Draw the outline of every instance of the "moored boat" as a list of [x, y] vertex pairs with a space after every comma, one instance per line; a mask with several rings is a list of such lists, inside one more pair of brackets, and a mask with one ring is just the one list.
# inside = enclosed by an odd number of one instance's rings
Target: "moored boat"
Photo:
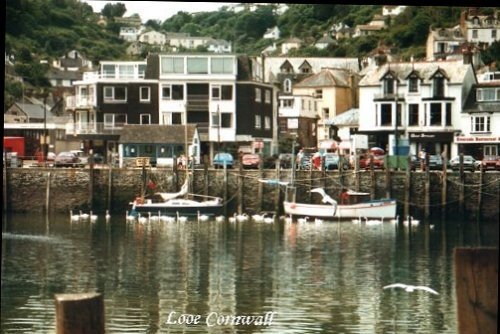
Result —
[[[395, 199], [388, 199], [370, 200], [353, 204], [339, 204], [329, 196], [325, 192], [322, 188], [315, 188], [310, 192], [322, 194], [324, 204], [311, 204], [285, 200], [283, 203], [285, 214], [293, 216], [306, 216], [310, 218], [338, 218], [342, 219], [363, 217], [364, 218], [392, 218], [396, 217], [397, 203]], [[365, 196], [370, 194], [350, 191], [349, 196]]]

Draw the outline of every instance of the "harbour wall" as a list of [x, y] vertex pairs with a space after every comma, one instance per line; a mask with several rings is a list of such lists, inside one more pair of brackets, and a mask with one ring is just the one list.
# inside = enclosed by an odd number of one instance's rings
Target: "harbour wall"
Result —
[[[440, 171], [423, 172], [395, 171], [350, 171], [297, 171], [293, 180], [296, 187], [296, 200], [321, 204], [321, 196], [308, 192], [313, 188], [322, 186], [332, 198], [338, 198], [343, 187], [369, 194], [362, 199], [395, 198], [398, 202], [398, 214], [424, 218], [448, 218], [475, 219], [499, 222], [500, 172], [444, 173]], [[153, 191], [146, 186], [150, 179], [156, 185], [156, 191], [175, 192], [182, 186], [186, 174], [184, 170], [162, 169], [77, 168], [69, 169], [41, 168], [3, 168], [3, 207], [6, 212], [16, 213], [85, 211], [123, 213], [130, 209], [129, 203], [144, 190]], [[269, 180], [291, 181], [291, 171], [276, 169], [245, 170], [239, 169], [204, 169], [192, 169], [193, 176], [190, 192], [203, 195], [223, 197], [226, 207], [226, 213], [245, 212], [249, 214], [264, 211], [282, 212], [282, 205], [286, 192], [285, 185], [279, 185]]]

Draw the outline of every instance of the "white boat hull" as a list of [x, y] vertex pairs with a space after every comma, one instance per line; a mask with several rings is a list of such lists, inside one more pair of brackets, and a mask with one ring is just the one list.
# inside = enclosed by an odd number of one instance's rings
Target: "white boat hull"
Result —
[[315, 217], [326, 218], [357, 218], [361, 217], [372, 218], [395, 218], [396, 214], [397, 204], [395, 200], [378, 200], [361, 203], [348, 205], [338, 205], [310, 204], [284, 201], [284, 210], [286, 215], [299, 216], [307, 216], [311, 218]]

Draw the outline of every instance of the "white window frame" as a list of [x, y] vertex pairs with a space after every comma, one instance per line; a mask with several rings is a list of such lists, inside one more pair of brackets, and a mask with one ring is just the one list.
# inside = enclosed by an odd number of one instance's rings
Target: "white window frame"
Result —
[[[151, 100], [151, 87], [145, 86], [140, 86], [139, 89], [139, 96], [140, 102], [150, 102]], [[147, 93], [147, 97], [144, 97], [143, 94], [143, 89], [146, 89]]]
[[284, 87], [284, 92], [287, 93], [291, 93], [292, 89], [292, 83], [290, 79], [288, 78], [286, 79], [285, 79], [283, 83]]
[[[125, 103], [127, 102], [127, 98], [128, 92], [127, 87], [121, 87], [123, 86], [118, 87], [114, 86], [104, 86], [103, 89], [103, 102], [106, 103]], [[125, 92], [125, 95], [124, 99], [119, 100], [115, 98], [115, 92], [116, 88], [123, 88]], [[110, 95], [107, 93], [111, 93]]]
[[255, 129], [261, 129], [262, 126], [261, 117], [260, 115], [255, 115]]
[[491, 131], [491, 117], [489, 116], [471, 116], [471, 133], [490, 133]]
[[256, 87], [255, 90], [255, 102], [261, 102], [262, 100], [262, 92], [260, 88]]
[[270, 104], [271, 102], [271, 91], [269, 90], [265, 90], [265, 102], [266, 104]]
[[[109, 113], [105, 113], [104, 116], [104, 128], [107, 129], [120, 128], [124, 125], [123, 124], [127, 124], [127, 114], [119, 114]], [[121, 123], [120, 126], [117, 126], [116, 119], [119, 116], [123, 116], [125, 117], [125, 121], [122, 125]]]
[[265, 116], [264, 121], [265, 125], [264, 125], [266, 130], [270, 130], [271, 128], [271, 118], [269, 116]]
[[[151, 124], [151, 115], [149, 114], [143, 113], [145, 114], [140, 114], [140, 124]], [[147, 119], [147, 122], [143, 122], [143, 119]]]
[[185, 119], [185, 115], [184, 112], [162, 112], [162, 118], [163, 124], [168, 125], [173, 125], [173, 114], [181, 114], [181, 124], [184, 124]]

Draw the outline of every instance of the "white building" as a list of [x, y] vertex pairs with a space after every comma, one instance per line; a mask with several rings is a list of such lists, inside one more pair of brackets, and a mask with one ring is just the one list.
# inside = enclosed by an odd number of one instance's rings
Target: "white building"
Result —
[[124, 40], [128, 42], [132, 42], [136, 41], [141, 30], [135, 27], [121, 27], [120, 30], [119, 37]]
[[478, 83], [474, 86], [469, 95], [466, 103], [462, 111], [460, 119], [461, 124], [460, 126], [461, 130], [455, 138], [454, 142], [458, 147], [458, 152], [480, 159], [486, 155], [500, 155], [500, 72], [487, 72], [478, 74]]
[[193, 123], [204, 124], [208, 130], [207, 138], [200, 139], [211, 143], [210, 152], [212, 157], [217, 144], [221, 142], [236, 142], [236, 95], [237, 59], [235, 55], [195, 55], [159, 54], [159, 102], [160, 124], [180, 124]]
[[455, 134], [462, 132], [462, 108], [476, 80], [472, 66], [461, 61], [441, 61], [439, 62], [421, 62], [389, 63], [382, 66], [376, 67], [366, 74], [359, 84], [359, 132], [369, 135], [370, 145], [387, 148], [392, 151], [391, 139], [396, 133], [398, 139], [406, 139], [409, 143], [411, 153], [416, 154], [422, 147], [430, 154], [439, 154], [446, 150], [448, 156], [457, 154], [458, 148], [455, 142]]
[[475, 44], [481, 47], [488, 47], [494, 42], [500, 40], [500, 10], [495, 11], [494, 15], [479, 15], [476, 9], [470, 9], [470, 10], [462, 12], [460, 25], [463, 33], [467, 41]]
[[276, 25], [275, 27], [267, 29], [267, 30], [263, 36], [264, 39], [272, 39], [276, 40], [280, 38], [280, 31], [278, 27]]
[[155, 45], [164, 45], [166, 42], [166, 38], [165, 34], [155, 31], [149, 31], [143, 33], [139, 35], [138, 40], [138, 41], [146, 44]]

